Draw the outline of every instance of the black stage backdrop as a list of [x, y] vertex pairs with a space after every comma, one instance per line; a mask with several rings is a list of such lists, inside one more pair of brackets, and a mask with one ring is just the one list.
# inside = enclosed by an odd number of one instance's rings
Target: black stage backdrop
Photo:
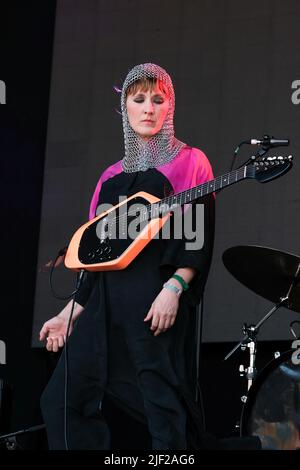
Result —
[[[0, 339], [6, 343], [7, 365], [0, 365], [1, 377], [11, 384], [14, 392], [10, 430], [40, 423], [39, 395], [57, 358], [39, 349], [38, 332], [43, 322], [65, 305], [52, 298], [48, 285], [48, 275], [40, 269], [70, 238], [75, 229], [87, 219], [89, 200], [100, 173], [109, 164], [121, 158], [123, 146], [120, 117], [116, 111], [120, 99], [113, 91], [113, 85], [121, 85], [126, 72], [138, 62], [156, 62], [166, 68], [173, 77], [176, 94], [176, 129], [178, 138], [202, 149], [211, 160], [216, 176], [228, 170], [234, 149], [241, 140], [269, 133], [279, 138], [288, 137], [292, 141], [289, 149], [278, 149], [278, 154], [293, 153], [295, 158], [294, 167], [287, 175], [266, 185], [246, 181], [223, 191], [217, 197], [217, 221], [214, 260], [206, 292], [203, 325], [203, 353], [202, 372], [208, 429], [219, 434], [231, 434], [240, 413], [240, 394], [245, 391], [245, 381], [238, 376], [237, 367], [243, 360], [239, 352], [230, 362], [223, 364], [222, 359], [240, 335], [243, 322], [255, 322], [273, 305], [248, 290], [231, 277], [222, 264], [221, 256], [228, 247], [244, 244], [267, 246], [299, 255], [299, 196], [297, 151], [300, 143], [298, 128], [300, 108], [292, 84], [299, 78], [300, 3], [294, 0], [284, 2], [267, 0], [247, 2], [233, 0], [207, 1], [177, 0], [149, 1], [58, 0], [55, 14], [56, 1], [1, 3], [0, 79], [6, 84], [6, 104], [0, 107], [1, 196], [3, 220], [2, 239], [3, 276]], [[290, 339], [288, 324], [299, 316], [283, 308], [263, 328], [259, 337], [261, 367], [275, 350], [288, 348], [289, 344], [277, 341]], [[57, 289], [63, 294], [73, 288], [74, 275], [59, 269], [56, 276]], [[239, 157], [242, 163], [254, 149], [243, 147]], [[8, 430], [7, 423], [1, 418], [2, 431]], [[9, 403], [0, 411], [8, 414]], [[38, 446], [38, 442], [30, 442], [26, 446]], [[116, 448], [122, 448], [122, 439]]]

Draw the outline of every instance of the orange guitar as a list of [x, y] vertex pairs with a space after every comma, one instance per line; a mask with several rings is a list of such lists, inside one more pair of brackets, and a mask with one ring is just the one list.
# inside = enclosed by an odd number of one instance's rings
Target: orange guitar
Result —
[[[292, 156], [284, 157], [265, 157], [204, 183], [183, 192], [161, 199], [145, 192], [139, 192], [128, 198], [119, 204], [102, 213], [79, 228], [71, 239], [65, 258], [65, 264], [67, 268], [74, 270], [100, 271], [125, 269], [132, 261], [155, 236], [161, 229], [176, 206], [190, 203], [202, 197], [231, 185], [246, 178], [256, 179], [260, 182], [268, 182], [287, 172], [292, 167]], [[137, 228], [135, 237], [127, 236], [130, 231], [130, 226]]]

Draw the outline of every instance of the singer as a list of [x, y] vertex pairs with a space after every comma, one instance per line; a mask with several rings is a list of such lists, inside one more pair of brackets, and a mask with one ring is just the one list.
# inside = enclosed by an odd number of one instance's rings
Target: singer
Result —
[[[214, 195], [201, 199], [205, 206], [205, 242], [202, 249], [186, 250], [185, 239], [153, 239], [137, 258], [123, 271], [108, 271], [100, 273], [89, 273], [77, 297], [71, 335], [68, 344], [68, 391], [65, 403], [65, 365], [63, 354], [42, 398], [41, 403], [50, 449], [111, 449], [110, 430], [105, 418], [105, 401], [110, 400], [119, 408], [147, 425], [152, 441], [152, 449], [176, 449], [201, 448], [202, 418], [195, 396], [197, 386], [196, 373], [196, 327], [197, 307], [203, 293], [211, 261], [214, 233]], [[148, 63], [135, 66], [125, 78], [121, 95], [121, 104], [125, 149], [125, 157], [104, 171], [96, 187], [90, 206], [90, 217], [94, 218], [99, 204], [104, 203], [115, 205], [120, 195], [128, 196], [142, 190], [162, 198], [167, 193], [183, 191], [213, 178], [211, 166], [204, 153], [176, 139], [174, 135], [173, 121], [175, 96], [171, 79], [167, 72], [158, 65]], [[46, 322], [40, 331], [40, 341], [46, 340], [48, 351], [57, 351], [64, 345], [68, 320], [71, 308], [71, 302], [59, 314]], [[194, 211], [194, 205], [187, 210]]]

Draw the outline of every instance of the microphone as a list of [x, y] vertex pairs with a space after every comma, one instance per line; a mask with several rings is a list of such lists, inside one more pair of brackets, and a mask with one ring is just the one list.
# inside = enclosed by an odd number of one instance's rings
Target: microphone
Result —
[[245, 142], [249, 143], [247, 144], [256, 145], [261, 145], [270, 147], [283, 146], [288, 146], [290, 142], [289, 143], [289, 139], [276, 139], [272, 137], [265, 135], [264, 137], [263, 135], [263, 140], [251, 139]]
[[289, 139], [276, 139], [272, 136], [271, 138], [269, 135], [264, 135], [262, 139], [262, 140], [255, 139], [253, 138], [249, 140], [243, 140], [236, 148], [234, 152], [230, 168], [229, 172], [230, 171], [232, 171], [234, 164], [236, 158], [241, 146], [245, 144], [256, 145], [261, 146], [257, 153], [257, 156], [261, 156], [265, 154], [271, 147], [284, 146], [288, 146], [290, 142]]

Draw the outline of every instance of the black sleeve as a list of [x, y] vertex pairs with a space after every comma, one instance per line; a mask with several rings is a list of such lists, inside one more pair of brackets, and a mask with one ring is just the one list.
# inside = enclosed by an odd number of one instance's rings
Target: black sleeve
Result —
[[199, 304], [206, 282], [211, 262], [214, 240], [215, 218], [215, 197], [211, 194], [199, 200], [188, 209], [192, 213], [193, 231], [196, 232], [196, 203], [204, 204], [204, 243], [201, 249], [186, 249], [186, 243], [190, 243], [195, 241], [196, 236], [192, 239], [187, 239], [183, 233], [181, 239], [174, 238], [174, 217], [170, 219], [171, 228], [170, 230], [171, 236], [169, 240], [165, 240], [165, 251], [160, 266], [164, 276], [169, 277], [179, 268], [190, 267], [196, 269], [196, 274], [190, 283], [189, 289], [183, 293], [183, 294], [190, 305], [195, 306]]
[[76, 294], [75, 297], [75, 301], [82, 306], [85, 306], [89, 299], [91, 293], [95, 284], [95, 282], [99, 273], [95, 272], [85, 272], [84, 274], [83, 281], [79, 290]]

